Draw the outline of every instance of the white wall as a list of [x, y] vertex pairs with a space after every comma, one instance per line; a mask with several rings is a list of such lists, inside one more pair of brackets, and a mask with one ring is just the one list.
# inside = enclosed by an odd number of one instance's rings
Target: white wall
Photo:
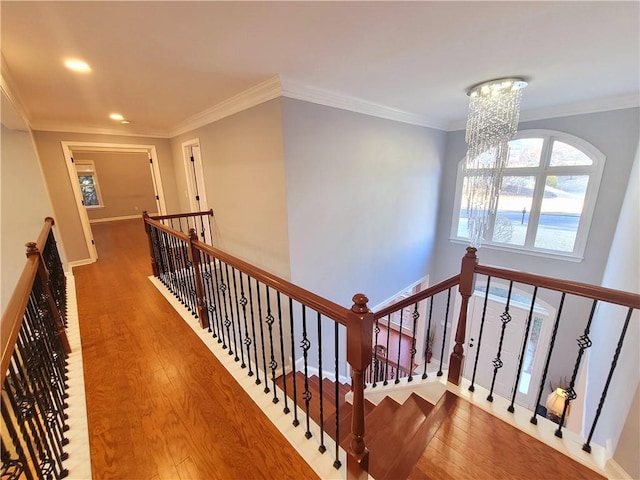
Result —
[[283, 97], [284, 152], [285, 156], [288, 222], [292, 280], [303, 287], [350, 308], [354, 293], [363, 292], [369, 297], [369, 305], [373, 307], [428, 274], [435, 236], [441, 166], [444, 155], [444, 132], [401, 123]]

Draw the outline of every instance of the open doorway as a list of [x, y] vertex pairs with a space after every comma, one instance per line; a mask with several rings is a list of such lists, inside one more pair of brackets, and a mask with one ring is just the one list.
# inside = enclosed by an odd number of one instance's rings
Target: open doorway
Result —
[[[98, 255], [90, 224], [121, 219], [132, 218], [142, 215], [143, 211], [153, 207], [150, 213], [167, 213], [155, 146], [151, 145], [95, 143], [85, 142], [63, 142], [62, 146], [86, 245], [89, 253], [88, 263], [97, 261]], [[105, 186], [110, 191], [105, 198]]]
[[[187, 193], [189, 200], [190, 211], [195, 212], [200, 212], [209, 210], [206, 194], [203, 165], [199, 140], [200, 139], [196, 138], [182, 143], [182, 147], [186, 181], [187, 185]], [[199, 239], [204, 242], [213, 245], [210, 226], [207, 222], [203, 222], [198, 230]]]

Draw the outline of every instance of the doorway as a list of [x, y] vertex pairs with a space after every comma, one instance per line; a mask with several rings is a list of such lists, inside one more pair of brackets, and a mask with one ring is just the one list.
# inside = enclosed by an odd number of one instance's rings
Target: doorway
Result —
[[98, 258], [98, 254], [91, 229], [91, 225], [80, 183], [78, 179], [79, 172], [75, 163], [74, 156], [83, 155], [87, 153], [118, 153], [145, 154], [148, 160], [156, 207], [158, 213], [166, 214], [166, 206], [155, 145], [123, 144], [97, 143], [87, 142], [61, 142], [78, 214], [81, 222], [82, 232], [89, 256], [87, 260], [74, 263], [77, 265], [95, 262]]
[[[186, 181], [187, 185], [187, 194], [189, 201], [189, 207], [191, 212], [199, 212], [209, 210], [207, 199], [202, 158], [199, 140], [199, 137], [182, 143], [182, 147]], [[211, 231], [209, 222], [202, 221], [198, 233], [200, 240], [210, 245], [213, 245]]]

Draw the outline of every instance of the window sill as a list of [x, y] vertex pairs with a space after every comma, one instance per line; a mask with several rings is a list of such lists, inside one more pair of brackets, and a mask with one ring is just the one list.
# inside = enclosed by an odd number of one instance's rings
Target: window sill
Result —
[[[484, 243], [481, 248], [486, 249], [527, 255], [546, 258], [550, 258], [556, 260], [561, 260], [576, 263], [581, 263], [585, 258], [581, 255], [568, 254], [540, 251], [536, 251], [514, 246], [506, 246], [494, 244], [490, 244]], [[468, 240], [455, 237], [449, 237], [450, 242], [464, 245], [468, 245]]]
[[95, 205], [93, 206], [86, 206], [84, 207], [88, 210], [100, 209], [105, 208], [104, 205]]

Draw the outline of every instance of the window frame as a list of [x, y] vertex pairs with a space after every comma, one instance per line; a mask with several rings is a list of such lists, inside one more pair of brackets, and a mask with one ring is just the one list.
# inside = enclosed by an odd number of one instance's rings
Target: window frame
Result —
[[[529, 216], [528, 224], [535, 227], [528, 226], [524, 245], [514, 245], [486, 240], [481, 245], [486, 248], [562, 259], [578, 262], [582, 261], [595, 209], [605, 163], [607, 157], [594, 146], [581, 138], [562, 132], [544, 129], [531, 129], [517, 132], [513, 139], [541, 138], [543, 142], [539, 166], [533, 167], [520, 167], [506, 168], [503, 176], [535, 176], [536, 183], [532, 198], [532, 206]], [[559, 176], [568, 175], [589, 175], [583, 208], [576, 232], [573, 251], [571, 252], [535, 247], [535, 239], [538, 231], [540, 215], [546, 182], [546, 177], [553, 175]], [[555, 141], [564, 143], [581, 151], [592, 160], [592, 165], [562, 166], [549, 166], [553, 145]], [[458, 162], [450, 235], [449, 240], [455, 243], [468, 243], [468, 238], [457, 236], [463, 188], [465, 157]], [[494, 224], [491, 224], [487, 237], [492, 238]]]
[[[101, 193], [97, 174], [94, 161], [92, 160], [75, 160], [76, 173], [76, 177], [78, 180], [80, 176], [91, 176], [93, 179], [93, 184], [95, 188], [96, 194], [98, 201], [98, 205], [86, 205], [84, 197], [82, 193], [82, 188], [79, 184], [80, 190], [80, 194], [82, 198], [83, 206], [87, 209], [97, 209], [105, 207]], [[83, 171], [79, 171], [77, 167], [82, 166], [88, 166], [89, 168]]]

